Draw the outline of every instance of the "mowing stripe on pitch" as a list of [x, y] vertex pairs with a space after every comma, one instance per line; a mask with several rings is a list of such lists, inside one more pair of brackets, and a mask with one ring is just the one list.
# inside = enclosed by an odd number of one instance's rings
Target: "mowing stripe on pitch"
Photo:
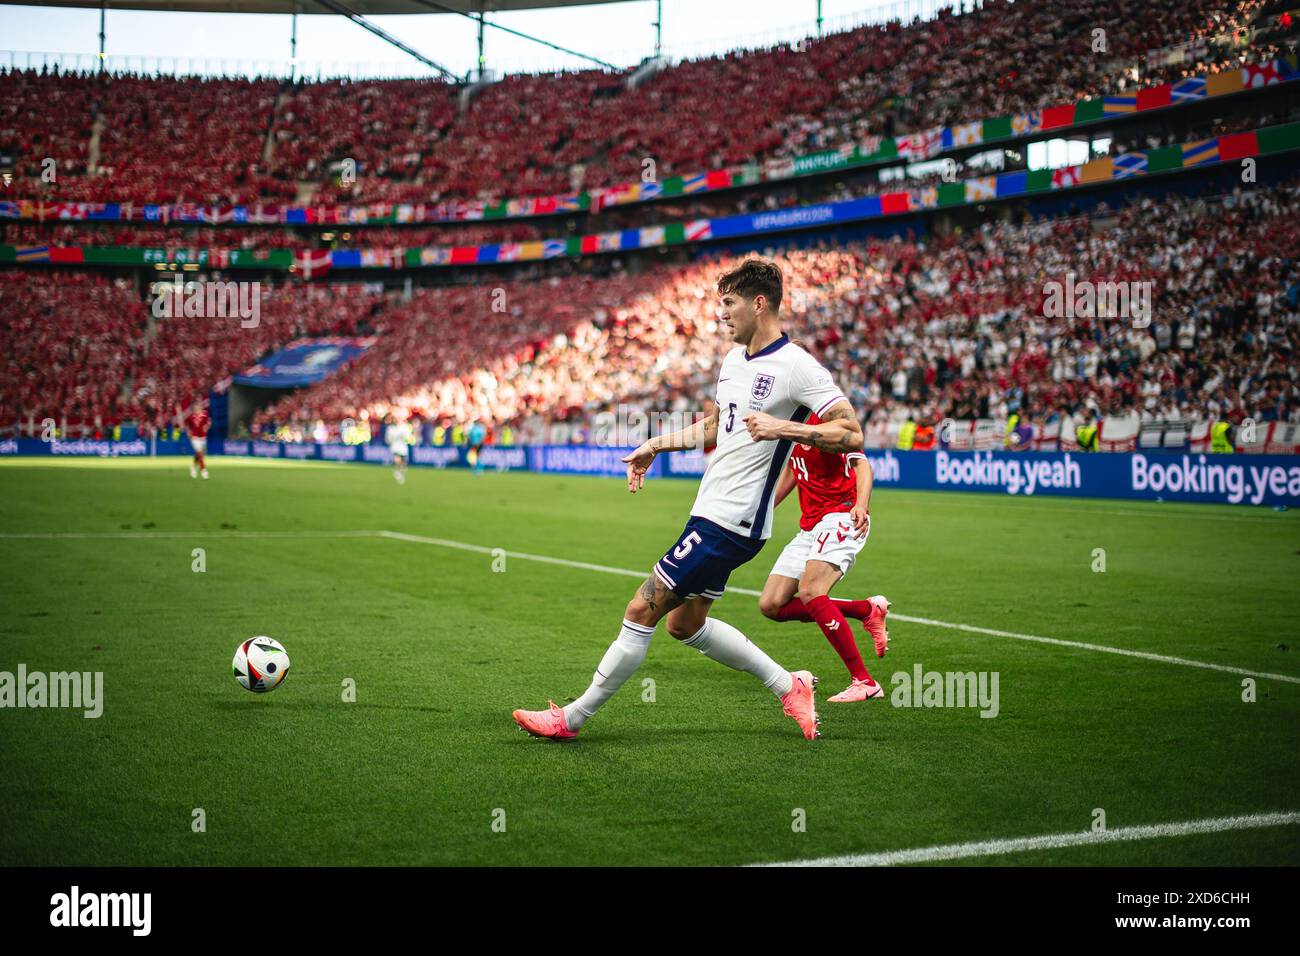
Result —
[[912, 849], [826, 857], [813, 859], [752, 864], [756, 866], [850, 866], [873, 867], [942, 862], [1045, 850], [1256, 829], [1300, 824], [1300, 812], [1291, 811], [1212, 818], [1175, 823], [1133, 826], [1096, 832], [1089, 831], [1064, 833], [1032, 837], [989, 840]]
[[[1129, 649], [942, 621], [891, 612], [891, 618], [901, 622], [1083, 650], [1113, 654], [1158, 662], [1246, 676], [1300, 684], [1300, 677], [1266, 672]], [[644, 579], [649, 573], [521, 552], [503, 551], [506, 557]], [[494, 552], [492, 548], [450, 540], [389, 531], [380, 531], [377, 535], [392, 539], [488, 554]], [[757, 597], [760, 591], [730, 586], [728, 591]]]
[[[22, 533], [0, 533], [0, 539], [158, 539], [169, 538], [200, 539], [204, 537], [253, 538], [381, 538], [491, 555], [498, 549], [458, 541], [384, 530], [330, 531], [254, 531], [220, 530], [216, 531], [152, 531]], [[1142, 651], [943, 621], [891, 612], [892, 618], [901, 622], [1081, 650], [1112, 654], [1157, 662], [1296, 684], [1300, 684], [1300, 677], [1259, 671]], [[506, 557], [577, 569], [643, 579], [649, 575], [645, 572], [516, 551], [503, 551]], [[730, 586], [731, 592], [757, 597], [760, 591]]]

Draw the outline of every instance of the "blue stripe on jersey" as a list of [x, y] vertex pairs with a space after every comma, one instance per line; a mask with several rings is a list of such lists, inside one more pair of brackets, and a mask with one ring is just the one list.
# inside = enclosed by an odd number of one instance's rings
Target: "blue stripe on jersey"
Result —
[[[748, 534], [751, 539], [761, 538], [764, 527], [768, 505], [780, 475], [786, 465], [792, 446], [791, 440], [783, 439], [778, 441], [758, 505], [753, 526]], [[793, 413], [791, 420], [797, 423], [803, 423], [809, 417], [810, 409], [801, 405]]]

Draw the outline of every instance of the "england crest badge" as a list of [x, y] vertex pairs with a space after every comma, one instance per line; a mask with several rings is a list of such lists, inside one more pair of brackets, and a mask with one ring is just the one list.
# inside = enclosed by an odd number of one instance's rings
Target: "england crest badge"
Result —
[[760, 401], [767, 399], [772, 393], [774, 382], [774, 377], [770, 374], [761, 373], [755, 376], [752, 386], [751, 393], [753, 398]]

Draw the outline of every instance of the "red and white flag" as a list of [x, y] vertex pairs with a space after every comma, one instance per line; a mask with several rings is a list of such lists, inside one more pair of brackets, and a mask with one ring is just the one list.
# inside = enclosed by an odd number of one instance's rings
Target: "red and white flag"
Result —
[[330, 250], [304, 250], [295, 252], [294, 257], [296, 269], [303, 279], [308, 280], [323, 275], [329, 271], [332, 263]]
[[897, 152], [900, 157], [917, 160], [926, 159], [942, 151], [942, 127], [935, 127], [928, 130], [901, 137], [896, 140], [897, 146]]
[[1054, 171], [1052, 175], [1052, 189], [1058, 189], [1069, 188], [1078, 185], [1081, 180], [1081, 167], [1076, 165], [1061, 168]]
[[711, 238], [712, 234], [711, 220], [707, 219], [702, 219], [691, 221], [686, 223], [684, 229], [684, 237], [686, 241], [696, 241]]
[[1276, 84], [1281, 81], [1275, 60], [1259, 64], [1247, 64], [1243, 70], [1244, 87], [1253, 88]]

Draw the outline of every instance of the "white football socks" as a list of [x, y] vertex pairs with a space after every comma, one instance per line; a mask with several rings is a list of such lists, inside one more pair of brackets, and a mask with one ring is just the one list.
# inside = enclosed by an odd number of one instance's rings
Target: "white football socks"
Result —
[[655, 629], [624, 620], [618, 636], [608, 649], [597, 668], [591, 684], [581, 696], [564, 708], [565, 720], [569, 731], [577, 731], [619, 688], [639, 667], [646, 656]]
[[683, 643], [708, 657], [729, 667], [752, 674], [779, 698], [789, 693], [793, 685], [790, 673], [774, 661], [735, 627], [721, 620], [706, 618], [705, 623], [697, 633]]

